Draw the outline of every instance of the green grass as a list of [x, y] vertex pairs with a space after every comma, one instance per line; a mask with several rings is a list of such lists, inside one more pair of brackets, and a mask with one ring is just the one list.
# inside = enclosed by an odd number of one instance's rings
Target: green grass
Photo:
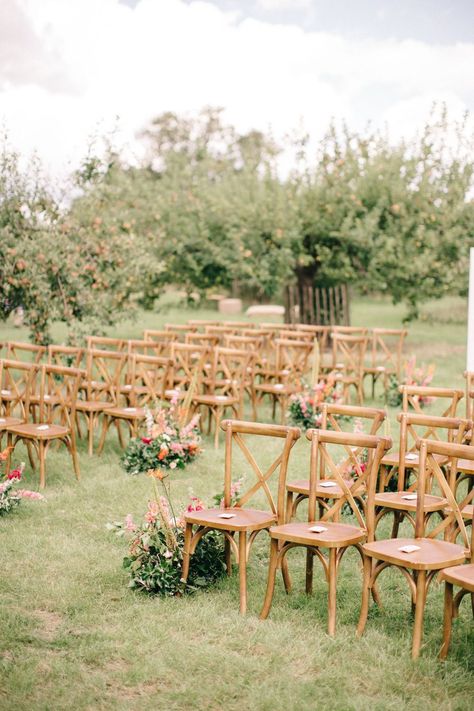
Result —
[[[349, 552], [343, 561], [338, 587], [338, 630], [334, 640], [326, 635], [326, 586], [317, 567], [314, 597], [305, 597], [302, 552], [294, 552], [289, 559], [294, 586], [292, 594], [286, 597], [279, 579], [270, 618], [263, 623], [257, 619], [265, 589], [268, 545], [264, 535], [255, 545], [249, 568], [249, 613], [244, 619], [238, 615], [238, 580], [235, 574], [208, 591], [180, 599], [154, 599], [127, 589], [127, 575], [120, 565], [127, 545], [104, 528], [108, 521], [120, 519], [130, 512], [140, 519], [151, 491], [147, 477], [128, 478], [119, 467], [119, 447], [111, 434], [102, 457], [87, 458], [84, 444], [80, 443], [82, 482], [75, 482], [68, 457], [53, 450], [48, 461], [46, 503], [25, 501], [16, 512], [0, 520], [0, 704], [1, 710], [118, 709], [252, 709], [273, 711], [299, 709], [465, 709], [472, 708], [474, 636], [470, 606], [466, 600], [455, 625], [450, 656], [444, 665], [436, 660], [441, 638], [442, 588], [433, 583], [428, 601], [421, 660], [413, 664], [410, 655], [412, 624], [406, 581], [394, 570], [381, 575], [382, 611], [372, 609], [363, 639], [354, 638], [360, 600], [360, 570], [356, 552]], [[411, 326], [406, 353], [416, 353], [420, 361], [436, 362], [435, 384], [463, 386], [466, 328], [463, 301], [451, 299], [424, 307], [424, 318]], [[206, 500], [222, 488], [223, 448], [216, 452], [206, 440], [206, 450], [198, 462], [172, 477], [174, 499], [185, 502], [189, 488]], [[383, 301], [365, 300], [354, 303], [353, 322], [373, 326], [399, 326], [403, 312]], [[116, 333], [136, 338], [146, 326], [159, 328], [165, 321], [184, 322], [187, 318], [217, 316], [216, 312], [187, 312], [172, 306], [167, 314], [143, 314], [138, 322], [124, 323]], [[290, 475], [305, 476], [308, 463], [308, 446], [300, 440], [291, 459]], [[0, 330], [0, 340], [25, 338], [25, 333], [6, 326]], [[264, 461], [273, 455], [267, 446], [258, 453]], [[35, 489], [36, 477], [29, 471], [26, 483]], [[396, 435], [395, 412], [391, 412], [392, 432]], [[237, 477], [245, 470], [238, 464], [235, 473]]]

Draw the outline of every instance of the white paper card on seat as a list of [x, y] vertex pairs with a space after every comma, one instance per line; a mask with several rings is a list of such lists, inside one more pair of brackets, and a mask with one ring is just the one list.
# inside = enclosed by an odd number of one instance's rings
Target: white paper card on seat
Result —
[[405, 459], [409, 461], [414, 461], [418, 459], [418, 457], [416, 453], [408, 453], [405, 455]]
[[0, 423], [4, 423], [6, 421], [5, 418], [0, 418]]
[[325, 488], [329, 488], [334, 487], [338, 484], [334, 481], [330, 480], [326, 480], [324, 481], [320, 481], [320, 486]]
[[217, 395], [216, 398], [216, 400], [222, 401], [226, 401], [228, 399], [227, 396], [221, 395]]
[[327, 528], [321, 525], [316, 525], [314, 526], [309, 528], [308, 530], [312, 532], [318, 533], [322, 533], [328, 530]]
[[128, 412], [136, 412], [137, 410], [137, 408], [133, 407], [127, 407], [123, 409], [125, 410], [123, 411]]
[[236, 517], [236, 514], [230, 513], [221, 513], [223, 514], [219, 514], [219, 518], [226, 519], [230, 519]]
[[2, 395], [10, 395], [11, 393], [11, 391], [7, 389], [2, 389], [1, 392]]
[[284, 388], [284, 385], [280, 383], [278, 383], [274, 385], [274, 389], [276, 389], [280, 390]]
[[416, 545], [413, 545], [409, 544], [411, 545], [406, 545], [399, 548], [398, 550], [402, 552], [409, 553], [416, 552], [414, 551], [420, 550], [420, 547]]
[[407, 494], [402, 496], [401, 498], [407, 500], [416, 500], [417, 498], [417, 494], [415, 493], [411, 494]]
[[37, 430], [48, 430], [50, 425], [44, 424], [42, 425], [37, 426]]

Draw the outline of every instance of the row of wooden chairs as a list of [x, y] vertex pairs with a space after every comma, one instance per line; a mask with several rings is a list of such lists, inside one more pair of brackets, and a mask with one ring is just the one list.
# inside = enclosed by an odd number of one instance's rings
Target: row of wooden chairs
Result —
[[[291, 585], [287, 556], [294, 547], [306, 548], [306, 593], [312, 592], [314, 558], [319, 561], [328, 587], [328, 633], [335, 635], [337, 575], [345, 551], [355, 548], [361, 556], [364, 571], [360, 614], [357, 633], [362, 634], [366, 624], [371, 595], [379, 603], [378, 577], [386, 568], [393, 567], [402, 572], [408, 582], [415, 615], [411, 656], [418, 657], [421, 647], [424, 613], [429, 585], [438, 574], [446, 583], [445, 615], [442, 656], [447, 654], [452, 620], [464, 592], [474, 592], [473, 532], [468, 538], [465, 521], [446, 472], [456, 471], [458, 459], [468, 460], [474, 466], [474, 446], [421, 438], [417, 442], [419, 457], [417, 499], [414, 515], [414, 533], [413, 537], [376, 539], [378, 507], [376, 500], [379, 468], [392, 443], [389, 437], [376, 434], [348, 433], [339, 430], [309, 430], [306, 435], [311, 444], [309, 466], [308, 515], [306, 521], [294, 521], [287, 499], [288, 489], [287, 475], [291, 451], [300, 436], [299, 428], [227, 420], [220, 424], [226, 435], [224, 507], [187, 513], [182, 578], [187, 581], [190, 558], [202, 537], [210, 530], [222, 531], [225, 539], [227, 570], [231, 572], [231, 555], [233, 551], [239, 567], [240, 609], [244, 615], [247, 605], [246, 571], [251, 547], [260, 530], [268, 531], [271, 543], [267, 587], [260, 618], [267, 618], [271, 608], [277, 571], [281, 570], [286, 591], [290, 593]], [[231, 492], [235, 450], [240, 451], [255, 475], [255, 481], [232, 505]], [[433, 479], [445, 498], [442, 523], [428, 532], [425, 517], [427, 492]], [[248, 437], [252, 437], [257, 453], [264, 438], [274, 440], [279, 455], [263, 469], [257, 462], [258, 456], [252, 452]], [[326, 495], [325, 506], [321, 506], [321, 484], [331, 482], [339, 488], [340, 495]], [[266, 500], [266, 509], [248, 507], [257, 494]], [[272, 494], [271, 479], [277, 477], [277, 497]], [[461, 586], [461, 593], [454, 598], [453, 585]], [[347, 477], [348, 463], [353, 471], [352, 479]], [[373, 422], [380, 426], [381, 413]], [[440, 459], [448, 463], [447, 468], [441, 466]], [[330, 471], [331, 480], [321, 474]]]

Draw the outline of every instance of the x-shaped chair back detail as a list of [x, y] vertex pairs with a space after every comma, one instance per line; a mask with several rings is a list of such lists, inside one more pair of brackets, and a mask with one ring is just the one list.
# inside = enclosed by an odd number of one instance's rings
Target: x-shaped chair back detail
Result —
[[[231, 506], [232, 467], [233, 461], [233, 447], [237, 446], [242, 453], [255, 475], [256, 481], [245, 491], [240, 495], [236, 507], [245, 507], [258, 492], [263, 491], [271, 511], [277, 518], [278, 523], [283, 523], [285, 515], [285, 492], [288, 463], [291, 450], [301, 434], [299, 428], [276, 425], [270, 425], [232, 420], [225, 420], [220, 424], [226, 434], [225, 447], [224, 502], [224, 507]], [[246, 436], [253, 436], [269, 438], [280, 438], [284, 440], [278, 456], [263, 471], [246, 442]], [[279, 469], [277, 502], [274, 498], [269, 486], [269, 481], [277, 470]]]
[[32, 388], [34, 387], [34, 381], [40, 365], [13, 360], [4, 359], [0, 361], [0, 413], [3, 415], [18, 417], [24, 421], [28, 420], [29, 402]]
[[57, 345], [52, 344], [48, 346], [48, 363], [51, 365], [55, 365], [65, 367], [81, 368], [85, 367], [84, 356], [85, 358], [85, 350], [81, 347]]
[[111, 337], [99, 336], [89, 336], [87, 339], [87, 350], [108, 350], [122, 352], [127, 350], [127, 341], [123, 339]]
[[47, 355], [47, 348], [44, 346], [28, 343], [10, 341], [6, 343], [6, 356], [8, 360], [17, 361], [25, 361], [37, 364], [41, 362]]
[[367, 335], [354, 335], [333, 331], [332, 335], [333, 355], [333, 366], [344, 369], [345, 374], [352, 375], [358, 378], [362, 378], [365, 354], [367, 346]]
[[212, 370], [211, 353], [209, 348], [202, 345], [173, 342], [171, 346], [171, 351], [170, 356], [173, 362], [173, 375], [174, 387], [182, 390], [186, 390], [192, 381], [196, 380], [196, 386], [199, 386], [202, 378]]
[[446, 399], [446, 408], [441, 415], [443, 417], [455, 417], [458, 404], [464, 394], [462, 390], [449, 388], [439, 388], [427, 386], [414, 386], [403, 385], [398, 388], [402, 396], [402, 408], [404, 412], [408, 412], [411, 407], [417, 413], [422, 414], [423, 412], [420, 402], [420, 398], [442, 398]]
[[407, 335], [407, 331], [402, 329], [389, 329], [373, 328], [372, 335], [371, 363], [373, 368], [383, 368], [386, 373], [392, 373], [400, 377], [402, 353], [403, 349], [404, 341]]
[[126, 353], [117, 351], [99, 350], [89, 350], [87, 353], [87, 400], [107, 401], [115, 404], [118, 391], [125, 380], [128, 357]]
[[166, 388], [169, 387], [172, 376], [172, 366], [173, 362], [171, 358], [157, 357], [140, 354], [132, 355], [130, 391], [129, 399], [132, 406], [141, 408], [147, 406], [151, 406], [163, 399]]

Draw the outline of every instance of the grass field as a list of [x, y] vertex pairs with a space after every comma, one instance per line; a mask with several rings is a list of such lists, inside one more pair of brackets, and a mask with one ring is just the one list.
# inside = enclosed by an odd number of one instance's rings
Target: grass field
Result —
[[[25, 501], [16, 512], [0, 520], [0, 706], [2, 710], [188, 709], [281, 711], [304, 710], [471, 709], [474, 677], [474, 631], [469, 603], [465, 602], [454, 628], [451, 652], [446, 664], [436, 660], [441, 638], [442, 588], [434, 583], [429, 594], [425, 624], [425, 641], [420, 660], [413, 664], [410, 655], [412, 625], [407, 584], [395, 570], [380, 576], [383, 610], [372, 609], [364, 638], [357, 640], [354, 633], [359, 611], [361, 578], [357, 553], [349, 552], [342, 565], [338, 588], [338, 630], [334, 640], [326, 635], [326, 585], [316, 573], [314, 596], [305, 596], [303, 556], [299, 551], [288, 557], [295, 590], [286, 597], [280, 579], [269, 619], [263, 623], [257, 619], [265, 588], [268, 545], [264, 536], [256, 543], [249, 567], [249, 613], [244, 619], [238, 615], [238, 580], [235, 574], [206, 592], [179, 599], [153, 599], [127, 589], [127, 576], [121, 565], [127, 544], [106, 530], [106, 522], [121, 519], [129, 512], [140, 520], [151, 492], [147, 477], [128, 478], [119, 467], [119, 446], [111, 433], [102, 457], [87, 458], [84, 443], [80, 443], [81, 483], [75, 481], [68, 457], [53, 450], [48, 461], [46, 503]], [[454, 298], [425, 306], [422, 319], [411, 326], [406, 353], [416, 353], [420, 362], [436, 362], [435, 384], [463, 386], [466, 332], [465, 303]], [[173, 497], [185, 502], [189, 489], [206, 500], [222, 489], [223, 448], [216, 452], [209, 441], [201, 458], [185, 471], [173, 475]], [[384, 301], [360, 300], [353, 305], [353, 323], [371, 326], [399, 326], [403, 312]], [[149, 314], [116, 330], [121, 336], [139, 337], [144, 327], [160, 327], [163, 322], [217, 316], [216, 312], [190, 312], [171, 306], [167, 313]], [[290, 461], [290, 475], [307, 473], [308, 449], [300, 440]], [[0, 341], [27, 335], [6, 325], [0, 329]], [[36, 488], [36, 476], [27, 471], [25, 485]], [[392, 432], [396, 436], [395, 412], [391, 412]], [[268, 447], [261, 452], [262, 460], [272, 455]]]

